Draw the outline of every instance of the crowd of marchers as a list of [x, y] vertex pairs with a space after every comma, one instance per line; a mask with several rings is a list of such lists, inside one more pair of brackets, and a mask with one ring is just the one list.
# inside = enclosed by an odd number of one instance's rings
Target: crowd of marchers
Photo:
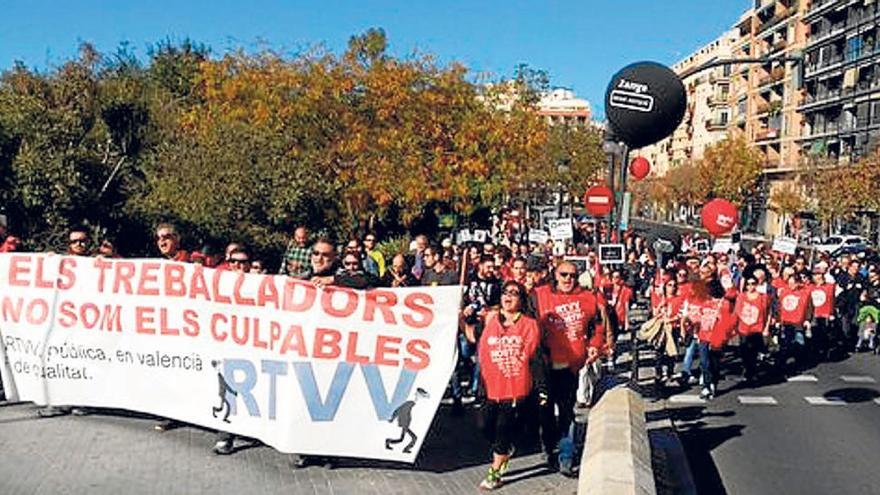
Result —
[[[584, 433], [574, 424], [576, 410], [590, 407], [604, 363], [614, 366], [616, 341], [634, 325], [629, 313], [637, 301], [650, 301], [651, 319], [641, 324], [639, 336], [656, 350], [655, 372], [657, 387], [686, 387], [699, 384], [702, 398], [714, 398], [722, 371], [739, 373], [746, 382], [757, 384], [762, 378], [794, 375], [836, 354], [876, 349], [875, 335], [880, 309], [880, 270], [859, 257], [776, 253], [759, 244], [752, 249], [713, 254], [696, 252], [699, 244], [687, 235], [659, 260], [645, 237], [630, 231], [620, 236], [626, 252], [625, 261], [614, 264], [601, 263], [594, 246], [607, 233], [590, 224], [575, 224], [575, 237], [561, 249], [553, 243], [529, 243], [524, 232], [495, 227], [485, 242], [458, 244], [450, 237], [434, 239], [418, 234], [404, 252], [384, 253], [377, 249], [378, 235], [370, 232], [341, 243], [326, 237], [313, 237], [305, 226], [294, 229], [280, 264], [279, 274], [309, 281], [319, 287], [335, 285], [364, 290], [380, 287], [458, 285], [462, 287], [458, 340], [458, 364], [448, 391], [448, 405], [454, 418], [473, 407], [492, 450], [491, 464], [480, 488], [488, 490], [500, 487], [516, 448], [542, 448], [547, 466], [568, 476], [575, 473], [576, 446]], [[164, 223], [155, 227], [155, 254], [171, 261], [201, 264], [219, 270], [266, 273], [266, 264], [253, 258], [245, 242], [230, 242], [221, 254], [185, 250], [181, 233], [173, 224]], [[87, 228], [70, 230], [66, 255], [120, 257], [110, 239], [92, 247]], [[235, 436], [219, 431], [213, 452], [226, 455], [235, 451]], [[334, 458], [294, 455], [292, 467], [316, 464], [332, 469]], [[88, 414], [88, 409], [47, 407], [42, 414]], [[21, 240], [10, 235], [0, 247], [0, 253], [20, 250]], [[159, 432], [182, 425], [167, 419], [155, 425]]]

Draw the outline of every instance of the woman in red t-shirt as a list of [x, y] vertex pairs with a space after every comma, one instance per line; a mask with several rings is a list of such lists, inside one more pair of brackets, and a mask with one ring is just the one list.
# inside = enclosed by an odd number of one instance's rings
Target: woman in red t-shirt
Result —
[[836, 283], [825, 280], [825, 273], [817, 270], [812, 276], [813, 282], [809, 287], [813, 309], [814, 324], [812, 330], [812, 337], [813, 347], [817, 359], [828, 360], [830, 356], [830, 334], [834, 317], [835, 295]]
[[[800, 275], [790, 274], [786, 279], [788, 285], [778, 290], [778, 318], [780, 349], [776, 361], [780, 373], [788, 375], [799, 372], [805, 364], [804, 359], [805, 333], [811, 328], [812, 310], [811, 294], [803, 285]], [[793, 357], [795, 361], [793, 369], [789, 367], [788, 360]]]
[[481, 489], [492, 490], [500, 486], [512, 455], [513, 437], [518, 428], [522, 408], [533, 387], [546, 397], [544, 390], [543, 367], [538, 349], [540, 342], [540, 335], [536, 321], [522, 313], [525, 299], [525, 289], [518, 282], [508, 281], [502, 287], [500, 311], [487, 316], [486, 323], [478, 345], [480, 372], [486, 390], [486, 400], [482, 412], [484, 420], [484, 433], [492, 445], [493, 460], [486, 477], [480, 484]]
[[744, 379], [748, 382], [752, 382], [756, 376], [757, 366], [757, 357], [764, 347], [764, 337], [769, 335], [769, 296], [757, 291], [758, 281], [753, 275], [745, 280], [744, 291], [737, 298], [734, 310], [737, 320], [737, 332], [742, 339], [739, 347], [744, 370]]

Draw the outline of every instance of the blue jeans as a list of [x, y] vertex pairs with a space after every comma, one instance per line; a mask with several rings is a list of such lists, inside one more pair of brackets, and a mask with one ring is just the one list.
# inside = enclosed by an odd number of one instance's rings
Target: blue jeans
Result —
[[687, 346], [685, 350], [685, 354], [683, 360], [683, 373], [685, 377], [689, 377], [691, 375], [691, 371], [695, 355], [698, 348], [698, 342], [696, 337], [691, 337], [691, 339]]
[[470, 394], [475, 397], [478, 391], [480, 372], [479, 362], [477, 354], [477, 345], [469, 342], [463, 333], [459, 333], [458, 338], [459, 354], [458, 363], [452, 379], [452, 390], [453, 398], [458, 399], [462, 398], [462, 392], [460, 380], [460, 371], [467, 370], [470, 362], [472, 367], [472, 371], [469, 384]]
[[717, 384], [719, 378], [718, 373], [719, 368], [718, 365], [718, 351], [712, 351], [708, 342], [699, 342], [699, 349], [700, 365], [704, 386], [708, 388]]
[[[777, 367], [783, 373], [791, 373], [800, 371], [803, 365], [803, 352], [805, 340], [803, 328], [789, 324], [784, 324], [781, 329], [779, 341], [779, 352], [777, 356]], [[794, 358], [794, 368], [788, 365], [789, 358]]]

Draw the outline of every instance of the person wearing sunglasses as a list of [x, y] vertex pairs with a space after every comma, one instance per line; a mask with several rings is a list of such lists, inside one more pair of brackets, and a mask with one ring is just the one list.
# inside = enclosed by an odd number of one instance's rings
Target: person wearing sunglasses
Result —
[[180, 247], [180, 238], [176, 228], [173, 224], [167, 223], [161, 223], [156, 228], [156, 234], [155, 238], [157, 247], [161, 255], [168, 260], [182, 262], [191, 262], [189, 253]]
[[89, 249], [90, 241], [87, 229], [78, 227], [71, 229], [68, 235], [68, 244], [66, 254], [74, 256], [89, 256], [90, 253]]
[[[227, 253], [227, 270], [233, 271], [239, 273], [249, 273], [251, 269], [251, 262], [249, 254], [242, 245]], [[215, 438], [215, 444], [212, 450], [217, 455], [228, 455], [234, 452], [234, 442], [236, 435], [232, 433], [224, 431], [217, 431]]]
[[737, 332], [741, 339], [739, 348], [743, 367], [743, 377], [746, 383], [752, 383], [757, 375], [757, 357], [764, 349], [764, 339], [770, 335], [769, 329], [770, 321], [769, 315], [770, 309], [770, 297], [757, 291], [758, 281], [753, 275], [744, 281], [744, 291], [737, 298], [734, 310], [737, 320]]
[[540, 335], [535, 319], [523, 314], [525, 295], [525, 287], [514, 281], [507, 281], [501, 288], [500, 310], [489, 312], [486, 318], [486, 324], [478, 345], [479, 369], [485, 388], [485, 400], [482, 408], [484, 433], [492, 448], [492, 463], [485, 478], [478, 487], [484, 490], [493, 490], [501, 486], [513, 452], [517, 434], [522, 428], [524, 406], [533, 389], [546, 396], [543, 365], [539, 351]]
[[[660, 278], [662, 279], [661, 293], [657, 299], [657, 303], [653, 309], [653, 315], [663, 320], [664, 324], [672, 326], [671, 338], [675, 338], [681, 325], [681, 313], [684, 299], [678, 292], [677, 281], [667, 274]], [[656, 346], [657, 354], [655, 369], [655, 374], [659, 383], [664, 383], [673, 376], [675, 365], [675, 357], [666, 352], [666, 345]]]
[[342, 259], [342, 265], [335, 275], [332, 283], [335, 285], [357, 289], [367, 289], [377, 286], [378, 280], [372, 273], [366, 271], [364, 266], [363, 255], [358, 250], [347, 250]]
[[[613, 338], [603, 295], [583, 289], [577, 284], [578, 276], [577, 268], [572, 262], [562, 261], [554, 271], [555, 283], [537, 287], [532, 293], [532, 307], [536, 309], [537, 318], [543, 337], [542, 347], [550, 369], [547, 373], [548, 399], [540, 409], [543, 448], [548, 467], [557, 468], [556, 452], [561, 439], [566, 436], [573, 419], [580, 370], [586, 364], [591, 364], [599, 358], [600, 349], [606, 349], [609, 354], [613, 351]], [[554, 411], [558, 408], [558, 418]]]

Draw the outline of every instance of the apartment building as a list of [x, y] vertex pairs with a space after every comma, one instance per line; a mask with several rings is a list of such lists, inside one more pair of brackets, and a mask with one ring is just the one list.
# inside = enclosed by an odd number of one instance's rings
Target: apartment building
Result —
[[805, 98], [799, 108], [805, 121], [800, 143], [805, 156], [843, 164], [854, 162], [876, 147], [880, 133], [880, 45], [877, 38], [880, 21], [880, 6], [876, 0], [814, 0], [803, 18], [810, 34], [805, 49]]
[[591, 109], [588, 101], [582, 98], [578, 98], [572, 90], [565, 88], [554, 88], [553, 90], [543, 93], [537, 105], [537, 110], [538, 114], [546, 118], [549, 124], [561, 124], [586, 125], [591, 122]]
[[[688, 102], [685, 115], [681, 123], [671, 136], [653, 145], [634, 151], [634, 155], [645, 156], [652, 164], [652, 174], [659, 177], [664, 175], [672, 167], [701, 158], [706, 147], [722, 139], [726, 136], [732, 121], [731, 101], [731, 86], [732, 66], [723, 66], [704, 72], [698, 73], [683, 79], [687, 94]], [[735, 33], [731, 30], [672, 66], [673, 71], [680, 74], [714, 60], [730, 58], [736, 39]]]

